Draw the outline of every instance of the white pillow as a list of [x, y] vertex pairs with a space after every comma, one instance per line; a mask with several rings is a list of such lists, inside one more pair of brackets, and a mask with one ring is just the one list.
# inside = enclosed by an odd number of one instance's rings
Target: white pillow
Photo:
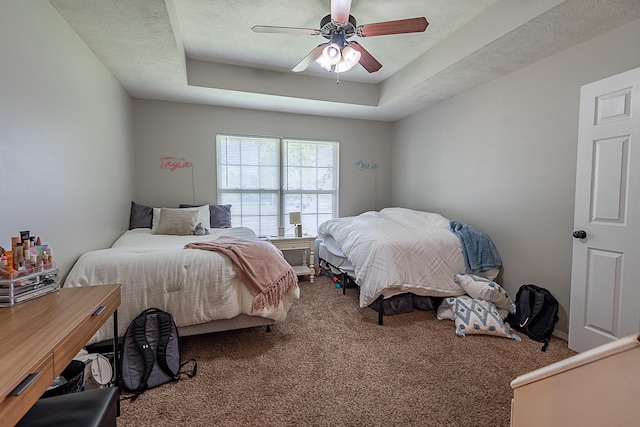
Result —
[[456, 335], [464, 337], [468, 334], [482, 334], [512, 338], [521, 341], [520, 337], [515, 334], [512, 334], [510, 329], [503, 322], [495, 306], [492, 302], [472, 298], [468, 296], [446, 298], [451, 308], [455, 315]]
[[515, 314], [516, 307], [513, 301], [506, 291], [498, 284], [493, 281], [483, 277], [471, 274], [455, 274], [454, 281], [459, 284], [470, 297], [487, 301], [494, 303], [498, 309], [504, 309]]
[[444, 298], [437, 310], [436, 317], [439, 320], [455, 320], [455, 315], [449, 304], [448, 299], [449, 298]]
[[155, 208], [154, 206], [153, 210], [152, 219], [152, 234], [157, 228], [157, 226], [159, 222], [161, 212], [161, 208]]
[[[199, 216], [196, 221], [196, 225], [200, 222], [204, 228], [208, 231], [210, 228], [210, 212], [209, 205], [204, 205], [199, 207], [187, 208], [179, 208], [181, 210], [189, 210], [193, 211], [195, 210], [199, 212]], [[170, 208], [153, 208], [152, 223], [152, 229], [151, 227], [152, 234], [160, 234], [155, 232], [159, 223], [161, 215], [162, 209], [172, 209]], [[178, 208], [174, 208], [177, 210]]]
[[159, 221], [155, 231], [152, 230], [152, 234], [181, 235], [181, 236], [193, 234], [194, 229], [198, 221], [199, 213], [197, 210], [177, 209], [173, 209], [161, 208], [161, 213]]

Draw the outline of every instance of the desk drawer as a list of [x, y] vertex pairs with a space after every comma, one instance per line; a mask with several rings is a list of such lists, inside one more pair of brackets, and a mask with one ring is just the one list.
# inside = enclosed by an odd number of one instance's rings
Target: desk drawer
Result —
[[86, 344], [102, 325], [109, 321], [109, 318], [115, 311], [120, 304], [120, 293], [114, 293], [99, 305], [95, 306], [93, 310], [84, 321], [80, 323], [78, 330], [73, 334], [66, 338], [54, 352], [55, 356], [54, 360], [55, 366], [55, 371], [62, 372], [76, 355], [78, 350], [86, 345]]
[[16, 385], [13, 390], [17, 392], [18, 385], [28, 383], [27, 379], [30, 374], [39, 374], [16, 396], [9, 395], [0, 397], [0, 419], [7, 425], [14, 425], [29, 408], [41, 397], [43, 390], [46, 390], [52, 383], [55, 378], [53, 366], [53, 355], [49, 355], [41, 364], [33, 369], [23, 378], [23, 382]]

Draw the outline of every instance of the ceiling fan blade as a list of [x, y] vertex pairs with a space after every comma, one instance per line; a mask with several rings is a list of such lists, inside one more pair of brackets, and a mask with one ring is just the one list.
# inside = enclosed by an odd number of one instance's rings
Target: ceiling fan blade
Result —
[[341, 23], [345, 23], [349, 22], [350, 9], [351, 5], [351, 0], [330, 0], [331, 10], [331, 18], [334, 22]]
[[263, 26], [257, 25], [251, 28], [255, 33], [272, 33], [283, 34], [306, 35], [318, 35], [322, 33], [319, 29], [303, 28], [291, 27], [269, 26]]
[[301, 72], [305, 70], [318, 58], [322, 55], [324, 48], [330, 43], [326, 43], [319, 45], [315, 48], [296, 65], [292, 70], [294, 72]]
[[366, 37], [384, 35], [409, 33], [425, 31], [429, 24], [424, 16], [417, 18], [413, 18], [368, 24], [359, 26], [356, 30], [357, 34], [362, 37]]
[[363, 46], [356, 42], [352, 42], [348, 45], [350, 46], [359, 52], [360, 52], [361, 56], [359, 62], [369, 73], [377, 72], [383, 65], [375, 59]]

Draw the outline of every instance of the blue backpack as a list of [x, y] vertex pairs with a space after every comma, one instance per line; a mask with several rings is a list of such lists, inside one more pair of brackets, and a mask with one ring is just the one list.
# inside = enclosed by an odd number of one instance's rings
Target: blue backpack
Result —
[[558, 321], [558, 314], [559, 304], [555, 297], [546, 289], [533, 284], [525, 284], [520, 287], [516, 295], [516, 312], [508, 315], [507, 320], [512, 328], [525, 334], [530, 338], [536, 341], [544, 343], [541, 351], [546, 351], [547, 347], [555, 326]]

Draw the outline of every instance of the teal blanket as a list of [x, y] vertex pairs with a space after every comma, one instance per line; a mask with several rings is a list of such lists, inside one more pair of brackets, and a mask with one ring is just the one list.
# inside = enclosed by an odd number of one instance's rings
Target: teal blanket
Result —
[[495, 268], [500, 268], [502, 264], [500, 255], [491, 238], [485, 233], [469, 225], [456, 221], [450, 221], [450, 230], [460, 238], [467, 273], [476, 273]]

